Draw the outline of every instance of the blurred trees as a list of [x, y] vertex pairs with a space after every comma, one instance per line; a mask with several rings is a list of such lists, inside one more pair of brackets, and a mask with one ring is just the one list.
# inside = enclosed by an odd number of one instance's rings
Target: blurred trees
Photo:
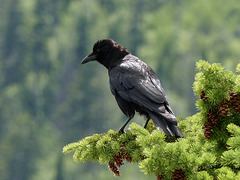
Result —
[[[48, 1], [44, 0], [1, 0], [0, 13], [1, 20], [0, 25], [0, 166], [0, 179], [6, 180], [49, 179], [76, 179], [83, 176], [87, 179], [94, 179], [94, 175], [106, 179], [108, 174], [97, 166], [88, 164], [84, 167], [73, 164], [66, 159], [61, 159], [61, 150], [63, 145], [95, 132], [97, 133], [106, 132], [109, 128], [118, 129], [122, 123], [124, 118], [110, 93], [106, 70], [97, 64], [89, 64], [85, 67], [80, 66], [80, 60], [89, 53], [95, 41], [105, 38], [111, 38], [120, 43], [155, 69], [161, 80], [176, 114], [184, 117], [193, 114], [195, 110], [194, 106], [195, 100], [191, 89], [195, 71], [195, 62], [200, 59], [204, 59], [214, 62], [220, 62], [233, 71], [240, 58], [240, 23], [239, 8], [240, 2], [233, 0], [227, 1], [182, 1], [178, 0], [172, 1], [159, 0], [154, 2], [147, 0], [134, 1], [83, 0], [79, 1], [55, 0]], [[75, 166], [75, 171], [70, 168], [63, 166], [67, 161], [70, 167]], [[146, 178], [137, 173], [136, 178]], [[54, 149], [57, 145], [60, 149]]]

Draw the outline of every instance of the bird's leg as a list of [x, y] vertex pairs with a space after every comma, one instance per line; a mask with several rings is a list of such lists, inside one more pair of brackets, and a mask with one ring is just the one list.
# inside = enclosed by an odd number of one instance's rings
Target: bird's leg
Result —
[[133, 117], [134, 116], [132, 116], [128, 117], [128, 118], [121, 128], [119, 130], [120, 133], [124, 133], [124, 129], [125, 127]]
[[144, 126], [145, 130], [150, 119], [149, 117], [146, 121], [145, 125]]

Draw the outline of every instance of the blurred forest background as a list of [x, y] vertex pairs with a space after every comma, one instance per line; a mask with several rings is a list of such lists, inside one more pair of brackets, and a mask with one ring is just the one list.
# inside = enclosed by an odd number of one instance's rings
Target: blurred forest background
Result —
[[[190, 116], [196, 113], [195, 100], [192, 89], [195, 72], [195, 63], [201, 59], [222, 63], [227, 69], [235, 72], [235, 68], [240, 59], [240, 1], [236, 0], [210, 0], [154, 0], [46, 0], [0, 0], [0, 107], [0, 180], [73, 180], [82, 179], [91, 180], [95, 179], [102, 180], [114, 179], [113, 174], [108, 169], [107, 165], [101, 165], [88, 163], [82, 164], [77, 164], [72, 160], [72, 156], [62, 154], [62, 147], [67, 144], [93, 134], [106, 132], [110, 129], [118, 130], [125, 119], [109, 90], [107, 70], [97, 63], [90, 63], [84, 66], [80, 65], [81, 59], [91, 52], [93, 44], [99, 39], [112, 38], [146, 62], [156, 71], [167, 93], [172, 107], [176, 115], [183, 117]], [[123, 167], [120, 179], [142, 180], [147, 179], [155, 179], [155, 177], [147, 177], [133, 165], [128, 164]], [[138, 116], [133, 121], [143, 125], [143, 119]]]

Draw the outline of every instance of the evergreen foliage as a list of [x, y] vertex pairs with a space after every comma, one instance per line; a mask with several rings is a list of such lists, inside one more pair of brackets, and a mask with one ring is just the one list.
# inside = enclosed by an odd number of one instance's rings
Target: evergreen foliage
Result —
[[[177, 139], [172, 137], [167, 137], [161, 132], [156, 129], [151, 121], [146, 129], [134, 123], [130, 124], [129, 128], [124, 135], [110, 129], [107, 133], [101, 134], [95, 134], [73, 143], [66, 145], [63, 149], [64, 153], [74, 152], [73, 159], [77, 162], [83, 162], [90, 161], [108, 165], [115, 175], [119, 177], [120, 173], [119, 167], [123, 165], [123, 161], [138, 164], [139, 168], [147, 175], [154, 174], [159, 179], [240, 179], [240, 173], [240, 95], [239, 80], [240, 76], [230, 71], [226, 71], [220, 64], [211, 64], [206, 61], [201, 60], [196, 64], [198, 72], [196, 75], [196, 80], [193, 88], [196, 96], [201, 97], [197, 100], [196, 104], [200, 112], [183, 120], [179, 118], [179, 126], [186, 138]], [[239, 73], [239, 64], [236, 69]]]
[[[80, 64], [80, 60], [91, 51], [92, 44], [100, 39], [111, 38], [128, 48], [131, 52], [153, 67], [166, 91], [172, 108], [176, 115], [180, 115], [184, 118], [196, 113], [195, 98], [191, 87], [194, 80], [194, 65], [197, 59], [208, 59], [211, 63], [220, 62], [226, 69], [234, 71], [240, 59], [240, 30], [239, 26], [240, 18], [240, 1], [232, 0], [224, 1], [194, 0], [177, 1], [127, 0], [51, 0], [1, 0], [0, 11], [1, 20], [0, 25], [0, 149], [0, 180], [39, 180], [46, 179], [51, 180], [68, 179], [85, 179], [112, 180], [112, 175], [104, 165], [86, 163], [76, 166], [70, 155], [62, 159], [61, 147], [65, 144], [76, 141], [91, 134], [107, 132], [110, 127], [120, 127], [123, 120], [122, 114], [109, 91], [107, 74], [104, 68], [95, 64], [83, 68]], [[130, 164], [121, 168], [123, 172], [119, 179], [143, 180], [150, 179], [155, 175], [147, 176], [138, 172], [136, 164]], [[235, 91], [239, 93], [240, 85], [240, 79], [237, 75]], [[208, 171], [201, 173], [200, 177], [204, 177]], [[192, 126], [197, 130], [202, 131], [198, 126]], [[188, 134], [196, 131], [189, 130]], [[240, 73], [240, 64], [237, 69]]]

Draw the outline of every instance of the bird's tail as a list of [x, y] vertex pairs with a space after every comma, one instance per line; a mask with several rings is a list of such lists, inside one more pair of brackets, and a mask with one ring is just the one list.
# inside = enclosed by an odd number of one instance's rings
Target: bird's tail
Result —
[[[169, 113], [167, 117], [166, 114], [156, 114], [152, 112], [149, 112], [149, 114], [153, 121], [157, 129], [161, 130], [163, 132], [168, 136], [174, 136], [178, 138], [184, 138], [184, 136], [177, 126], [177, 124], [176, 117], [173, 115]], [[169, 117], [170, 114], [172, 117]]]

